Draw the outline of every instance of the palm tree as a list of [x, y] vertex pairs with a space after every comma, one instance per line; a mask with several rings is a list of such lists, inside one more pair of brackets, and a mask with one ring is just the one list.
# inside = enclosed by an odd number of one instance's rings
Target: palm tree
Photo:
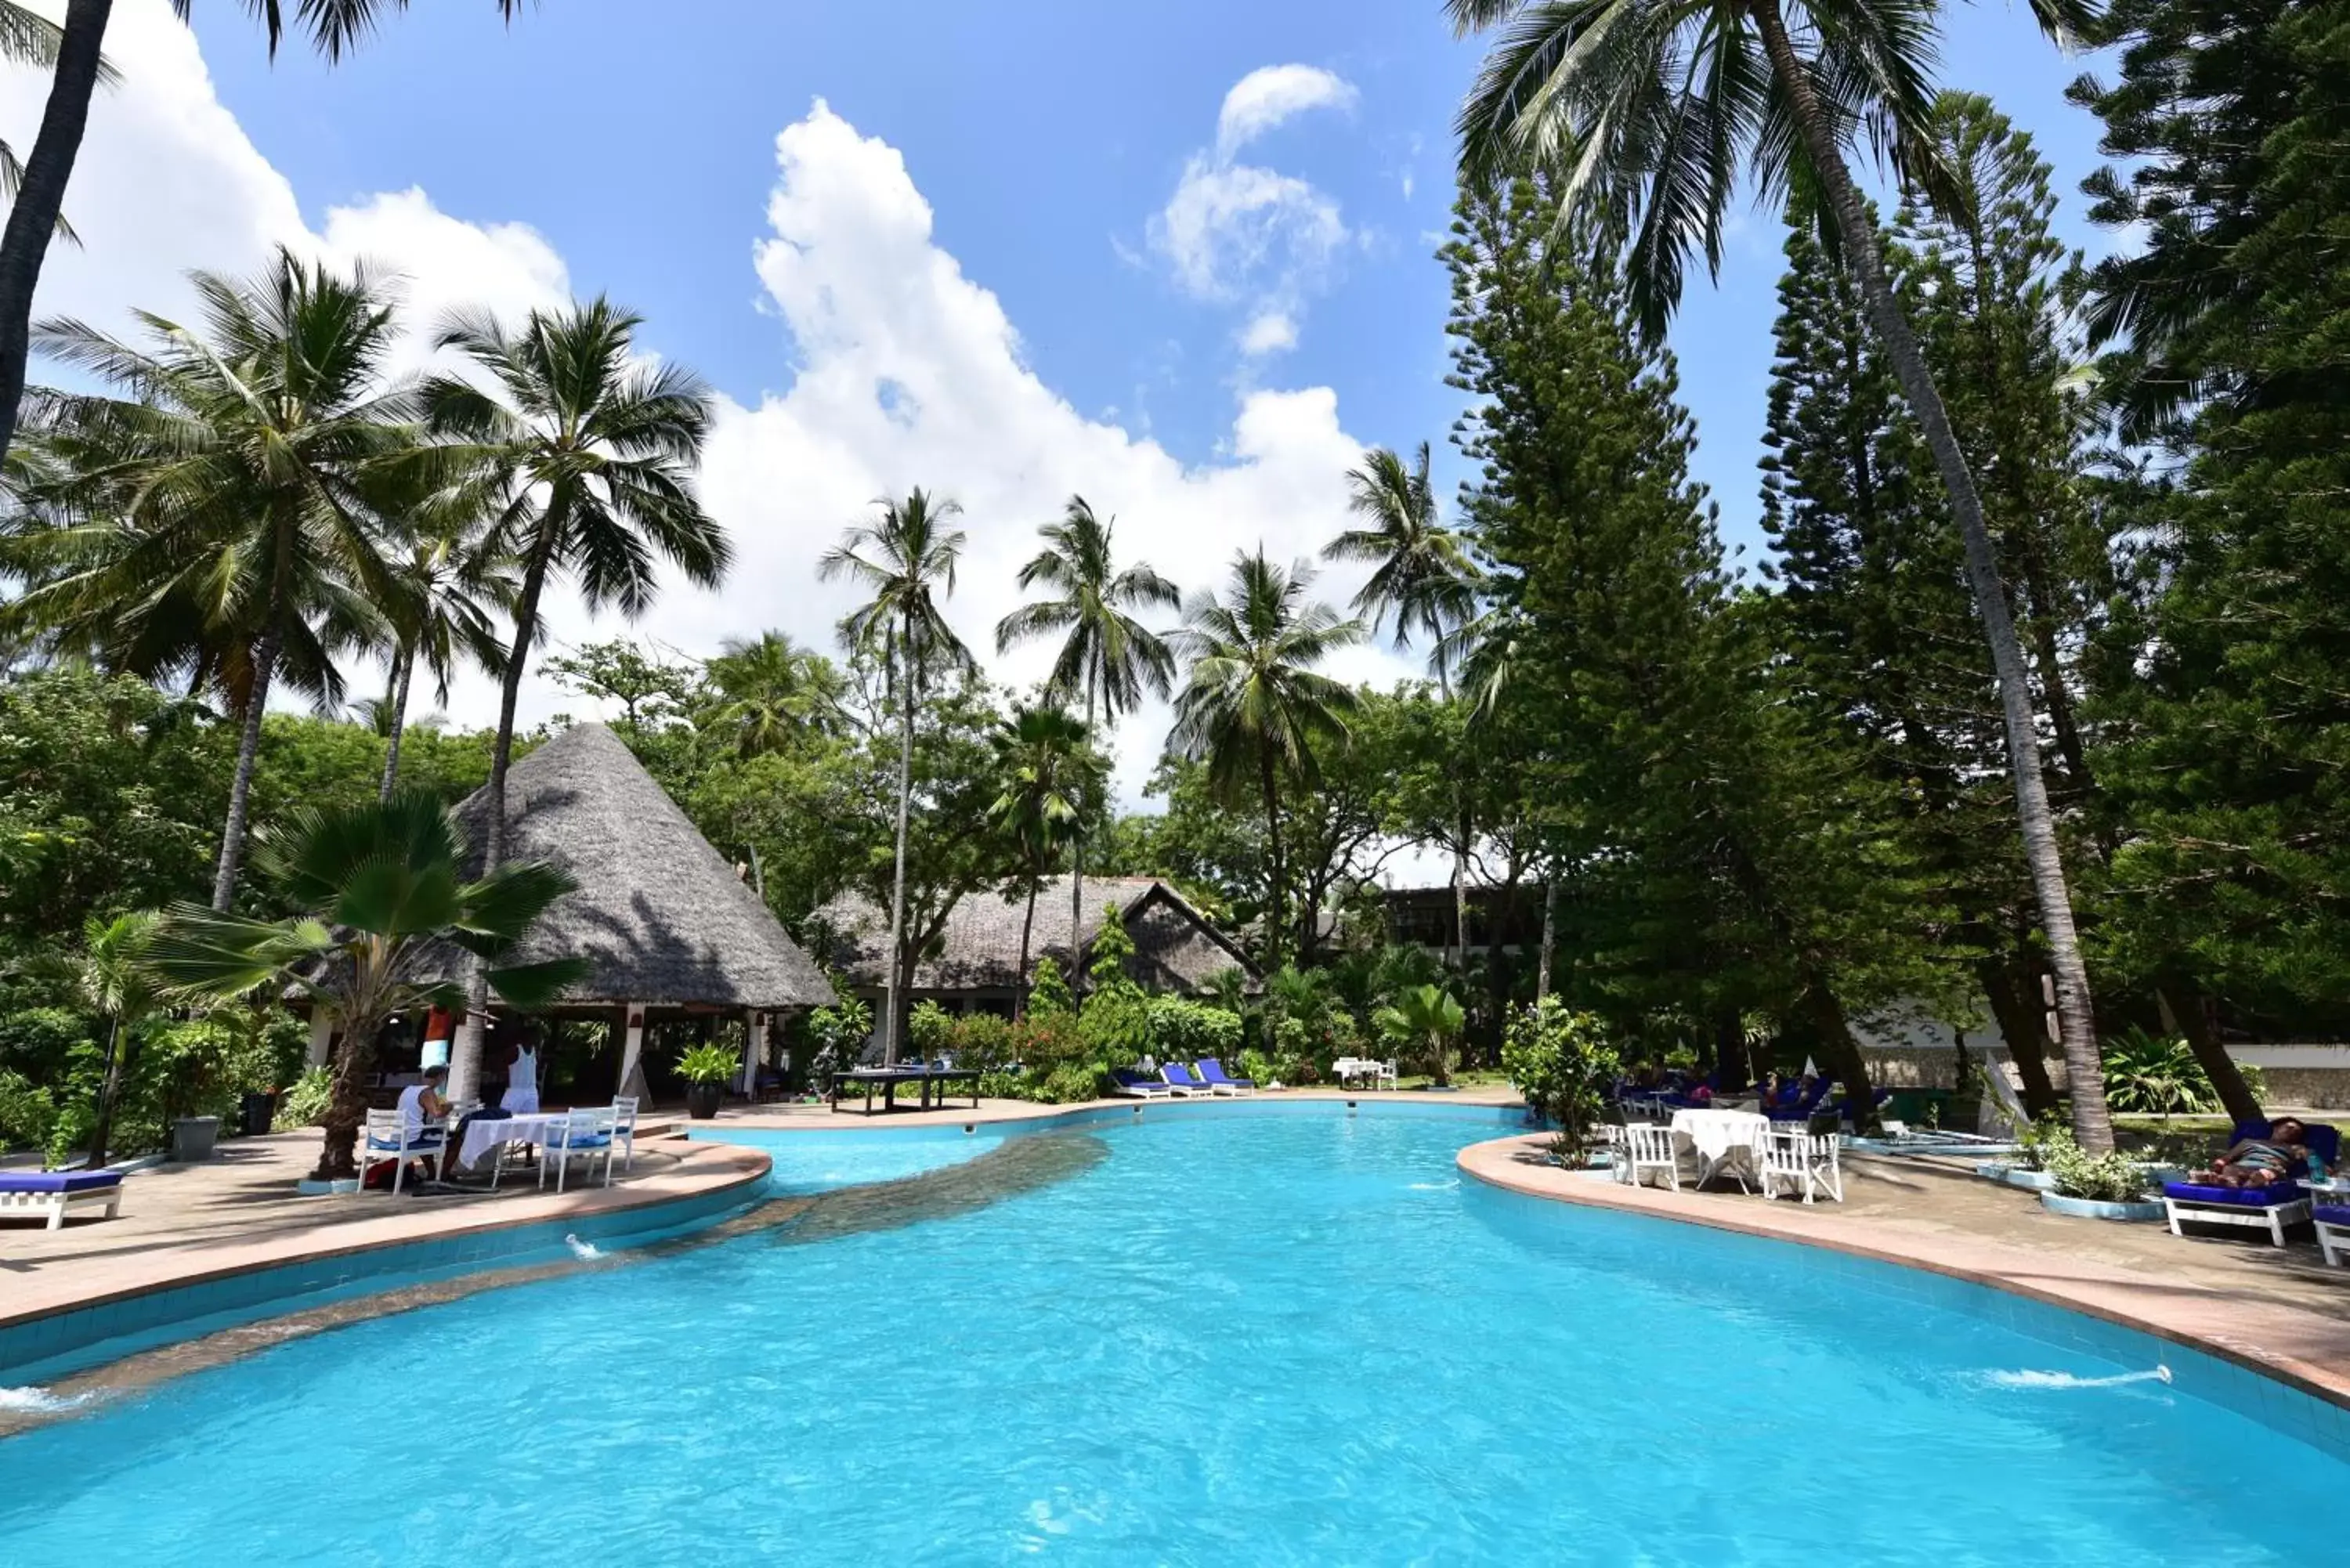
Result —
[[[1998, 677], [2021, 832], [2051, 953], [2076, 1130], [2084, 1147], [2111, 1149], [2093, 1004], [2045, 788], [2026, 666], [1974, 480], [1916, 334], [1889, 281], [1877, 234], [1846, 163], [1844, 145], [1865, 126], [1903, 175], [1939, 198], [1950, 185], [1933, 140], [1934, 0], [1805, 0], [1797, 13], [1799, 46], [1781, 0], [1447, 0], [1447, 11], [1461, 34], [1505, 26], [1459, 116], [1463, 176], [1482, 182], [1507, 168], [1539, 165], [1565, 180], [1565, 213], [1581, 213], [1601, 235], [1627, 237], [1627, 277], [1650, 331], [1659, 331], [1678, 302], [1689, 250], [1701, 243], [1710, 266], [1719, 268], [1726, 214], [1742, 160], [1758, 192], [1826, 219], [1937, 464], [1963, 538], [1968, 576]], [[2095, 15], [2095, 0], [2031, 0], [2042, 30], [2064, 43]]]
[[1405, 988], [1398, 992], [1392, 1003], [1376, 1012], [1373, 1022], [1385, 1037], [1407, 1048], [1424, 1047], [1433, 1059], [1433, 1080], [1438, 1086], [1449, 1085], [1450, 1044], [1459, 1037], [1466, 1019], [1462, 1007], [1445, 989], [1434, 983]]
[[1253, 786], [1265, 816], [1269, 863], [1268, 904], [1264, 922], [1268, 967], [1286, 947], [1284, 868], [1280, 831], [1280, 791], [1285, 782], [1311, 790], [1319, 782], [1316, 745], [1345, 742], [1346, 719], [1358, 701], [1351, 688], [1312, 670], [1333, 651], [1364, 639], [1366, 628], [1306, 597], [1314, 574], [1303, 560], [1285, 571], [1269, 562], [1261, 549], [1235, 556], [1225, 597], [1201, 592], [1186, 607], [1186, 625], [1172, 639], [1190, 665], [1186, 686], [1177, 698], [1170, 749], [1207, 763], [1211, 785], [1228, 800], [1244, 799]]
[[[26, 65], [54, 71], [58, 63], [65, 36], [61, 26], [13, 0], [0, 0], [0, 64]], [[0, 139], [0, 198], [14, 202], [22, 188], [26, 173], [22, 161], [10, 144]], [[96, 67], [94, 86], [110, 88], [120, 85], [120, 74], [100, 57]], [[80, 242], [61, 211], [53, 226], [54, 237], [78, 247]]]
[[74, 320], [44, 323], [36, 334], [45, 353], [131, 394], [123, 398], [37, 388], [26, 398], [30, 421], [62, 475], [51, 499], [79, 524], [20, 535], [9, 554], [35, 586], [10, 607], [9, 615], [99, 650], [108, 664], [143, 675], [184, 671], [192, 689], [219, 684], [242, 730], [212, 897], [214, 909], [228, 909], [244, 846], [251, 784], [267, 701], [280, 673], [330, 704], [339, 701], [337, 648], [375, 640], [379, 606], [397, 600], [380, 502], [388, 488], [431, 474], [439, 455], [417, 445], [412, 396], [383, 375], [394, 335], [391, 307], [364, 264], [346, 277], [281, 251], [269, 272], [244, 283], [207, 272], [191, 275], [205, 313], [202, 334], [142, 311], [152, 348], [134, 348]]
[[1055, 705], [1019, 706], [999, 724], [992, 739], [1001, 791], [989, 811], [991, 823], [1016, 850], [1027, 892], [1017, 972], [1015, 1018], [1024, 1013], [1035, 906], [1042, 877], [1057, 863], [1064, 849], [1082, 843], [1089, 798], [1100, 785], [1104, 761], [1090, 746], [1087, 727], [1064, 709]]
[[[465, 836], [450, 809], [431, 795], [409, 792], [385, 803], [294, 812], [285, 831], [265, 836], [256, 847], [255, 861], [277, 899], [305, 912], [282, 920], [260, 920], [181, 904], [171, 910], [148, 950], [152, 969], [182, 994], [220, 1001], [263, 988], [293, 987], [339, 1021], [344, 1033], [333, 1064], [333, 1091], [314, 1180], [350, 1179], [357, 1172], [353, 1148], [368, 1106], [364, 1077], [380, 1028], [395, 1013], [448, 1005], [463, 992], [456, 982], [432, 979], [435, 950], [452, 944], [488, 964], [507, 958], [547, 908], [575, 886], [566, 872], [537, 861], [504, 864], [473, 881], [464, 880]], [[524, 1009], [543, 1006], [585, 970], [583, 960], [493, 968], [489, 982], [507, 1003]]]
[[972, 656], [946, 622], [938, 600], [953, 593], [957, 561], [967, 536], [946, 524], [962, 511], [953, 500], [934, 500], [916, 486], [901, 500], [882, 497], [876, 519], [847, 529], [841, 543], [820, 558], [819, 576], [827, 581], [845, 576], [871, 591], [872, 597], [840, 621], [838, 632], [846, 648], [880, 657], [900, 716], [900, 753], [897, 792], [892, 895], [883, 1034], [884, 1064], [894, 1064], [900, 1027], [899, 1004], [905, 958], [902, 949], [913, 734], [924, 681], [935, 669], [971, 669]]
[[[1324, 558], [1375, 564], [1374, 572], [1352, 602], [1353, 610], [1370, 620], [1373, 629], [1391, 625], [1394, 645], [1399, 651], [1410, 646], [1415, 632], [1424, 634], [1430, 643], [1430, 665], [1445, 704], [1451, 703], [1450, 638], [1475, 616], [1479, 572], [1458, 535], [1442, 524], [1430, 478], [1430, 448], [1423, 441], [1411, 465], [1389, 449], [1372, 448], [1361, 468], [1349, 472], [1350, 508], [1370, 525], [1344, 532], [1324, 548]], [[1465, 969], [1466, 876], [1471, 822], [1456, 788], [1456, 815], [1461, 818], [1455, 847], [1455, 970]]]
[[[1144, 561], [1121, 570], [1114, 564], [1114, 519], [1103, 522], [1081, 495], [1071, 495], [1061, 520], [1038, 529], [1046, 545], [1021, 569], [1017, 582], [1024, 591], [1042, 585], [1055, 596], [1026, 604], [999, 623], [995, 632], [998, 653], [1040, 637], [1066, 633], [1047, 680], [1047, 691], [1072, 704], [1082, 695], [1082, 721], [1090, 732], [1098, 714], [1106, 728], [1139, 704], [1146, 689], [1163, 698], [1170, 692], [1175, 661], [1164, 640], [1136, 619], [1134, 612], [1154, 607], [1180, 608], [1180, 593]], [[1074, 848], [1069, 951], [1079, 951], [1082, 928], [1083, 840]]]
[[[99, 51], [113, 0], [67, 0], [63, 25], [46, 34], [25, 27], [23, 7], [9, 3], [0, 17], [0, 57], [46, 64], [53, 72], [40, 130], [13, 190], [14, 200], [0, 241], [0, 460], [5, 460], [13, 442], [25, 381], [33, 301], [49, 240], [59, 230], [65, 193], [78, 152], [95, 89], [112, 77]], [[295, 19], [331, 63], [373, 31], [386, 9], [405, 9], [406, 0], [296, 0]], [[246, 0], [246, 9], [263, 19], [273, 59], [285, 29], [286, 0]], [[504, 17], [511, 21], [522, 0], [495, 0]], [[192, 0], [172, 0], [174, 10], [185, 21]]]
[[803, 731], [827, 734], [837, 729], [843, 685], [838, 670], [820, 653], [796, 646], [785, 633], [771, 629], [754, 639], [728, 639], [705, 669], [721, 699], [708, 723], [722, 732], [732, 732], [738, 754], [747, 757], [781, 750]]
[[388, 804], [395, 792], [413, 674], [420, 659], [434, 679], [436, 702], [446, 707], [451, 682], [462, 660], [501, 678], [508, 653], [496, 627], [496, 617], [511, 608], [518, 587], [511, 560], [491, 546], [478, 511], [468, 517], [464, 511], [433, 519], [411, 539], [395, 575], [400, 596], [385, 608], [395, 636], [383, 715], [387, 749], [379, 798]]
[[161, 1004], [161, 984], [146, 961], [161, 916], [151, 910], [121, 915], [109, 921], [92, 917], [85, 922], [83, 953], [76, 968], [76, 987], [83, 1005], [109, 1024], [99, 1096], [85, 1169], [97, 1170], [107, 1165], [113, 1122], [136, 1027]]
[[[648, 608], [657, 590], [656, 557], [664, 557], [697, 586], [715, 587], [732, 555], [724, 533], [696, 499], [691, 482], [712, 421], [712, 396], [698, 376], [678, 365], [639, 361], [633, 341], [640, 318], [600, 297], [556, 312], [534, 310], [517, 333], [478, 312], [452, 315], [437, 336], [438, 347], [457, 349], [483, 373], [489, 389], [447, 374], [426, 380], [421, 396], [432, 430], [461, 445], [465, 459], [498, 474], [498, 504], [483, 546], [515, 562], [521, 573], [490, 773], [484, 867], [494, 870], [504, 857], [505, 787], [519, 689], [530, 649], [541, 636], [540, 602], [551, 575], [568, 572], [590, 611], [613, 604], [632, 619]], [[470, 1095], [479, 1073], [487, 979], [477, 963], [452, 1065], [451, 1095]]]

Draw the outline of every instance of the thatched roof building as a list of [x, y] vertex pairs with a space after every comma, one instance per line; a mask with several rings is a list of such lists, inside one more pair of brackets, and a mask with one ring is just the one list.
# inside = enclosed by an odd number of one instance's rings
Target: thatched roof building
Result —
[[[1045, 878], [1036, 898], [1030, 959], [1049, 955], [1066, 976], [1085, 967], [1108, 910], [1117, 909], [1137, 950], [1128, 967], [1131, 977], [1150, 990], [1184, 994], [1205, 993], [1224, 971], [1238, 971], [1250, 989], [1257, 989], [1257, 972], [1241, 949], [1170, 884], [1155, 877], [1087, 877], [1083, 885], [1078, 951], [1073, 963], [1070, 949], [1070, 878]], [[935, 1000], [953, 1007], [1008, 1005], [1018, 992], [1021, 931], [1026, 903], [1025, 883], [1013, 882], [997, 891], [963, 897], [918, 961], [908, 994], [909, 1001]], [[879, 996], [884, 986], [889, 911], [858, 894], [846, 894], [817, 910], [808, 922], [830, 935], [829, 959], [861, 993]]]
[[[534, 963], [574, 955], [588, 960], [588, 972], [567, 991], [553, 1012], [600, 1010], [630, 1005], [694, 1011], [769, 1011], [831, 1003], [830, 984], [755, 893], [706, 840], [618, 737], [601, 724], [578, 722], [517, 761], [507, 776], [507, 859], [545, 859], [569, 872], [578, 887], [551, 906], [511, 961]], [[473, 845], [482, 844], [489, 802], [484, 789], [461, 802], [456, 814]]]

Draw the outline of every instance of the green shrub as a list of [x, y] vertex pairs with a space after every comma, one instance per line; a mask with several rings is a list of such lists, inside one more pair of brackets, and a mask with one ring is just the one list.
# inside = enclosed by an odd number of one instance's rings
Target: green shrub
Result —
[[1035, 1081], [1034, 1098], [1050, 1104], [1064, 1104], [1097, 1098], [1103, 1092], [1105, 1074], [1090, 1064], [1069, 1063], [1056, 1067]]
[[1148, 1051], [1159, 1058], [1195, 1061], [1207, 1056], [1230, 1061], [1238, 1057], [1243, 1032], [1242, 1019], [1231, 1011], [1175, 997], [1152, 997], [1148, 1003]]
[[1606, 1111], [1606, 1091], [1621, 1069], [1621, 1054], [1596, 1014], [1571, 1011], [1555, 995], [1513, 1012], [1506, 1023], [1502, 1056], [1503, 1068], [1531, 1107], [1559, 1128], [1565, 1153], [1579, 1158], [1589, 1152], [1593, 1132]]
[[1025, 1012], [1030, 1019], [1075, 1012], [1076, 1000], [1057, 963], [1049, 957], [1038, 957], [1034, 963]]
[[925, 999], [910, 1010], [907, 1024], [907, 1040], [914, 1054], [925, 1061], [933, 1060], [946, 1049], [956, 1021], [934, 1000]]
[[0, 1072], [15, 1072], [35, 1084], [54, 1084], [63, 1075], [74, 1048], [90, 1044], [99, 1032], [91, 1021], [75, 1010], [43, 1005], [0, 1014]]
[[976, 1012], [954, 1020], [947, 1043], [958, 1066], [988, 1072], [1004, 1066], [1014, 1060], [1011, 1021], [993, 1013]]
[[2102, 1044], [2101, 1051], [2107, 1103], [2112, 1111], [2126, 1114], [2158, 1115], [2198, 1114], [2218, 1109], [2220, 1101], [2186, 1039], [2157, 1035], [2135, 1025]]
[[321, 1064], [306, 1071], [286, 1089], [278, 1103], [272, 1125], [273, 1131], [290, 1131], [320, 1124], [332, 1101], [332, 1079], [330, 1068]]
[[1066, 1012], [1040, 1015], [1033, 1013], [1010, 1028], [1012, 1057], [1033, 1073], [1045, 1074], [1058, 1066], [1089, 1059], [1087, 1046], [1082, 1036], [1076, 1015]]
[[814, 1010], [807, 1021], [808, 1035], [816, 1046], [818, 1069], [840, 1070], [851, 1064], [871, 1035], [873, 1021], [870, 1007], [860, 999], [844, 994], [834, 1006]]
[[1241, 1074], [1261, 1087], [1273, 1085], [1294, 1086], [1311, 1081], [1313, 1075], [1308, 1064], [1300, 1057], [1272, 1054], [1248, 1048], [1241, 1053]]
[[2092, 1156], [2079, 1147], [2067, 1129], [2052, 1128], [2040, 1142], [2044, 1167], [2055, 1179], [2054, 1190], [2061, 1195], [2076, 1199], [2116, 1203], [2140, 1200], [2150, 1184], [2143, 1166], [2129, 1156], [2117, 1151], [2100, 1156]]
[[0, 1150], [22, 1147], [47, 1147], [59, 1113], [52, 1094], [17, 1072], [0, 1069]]

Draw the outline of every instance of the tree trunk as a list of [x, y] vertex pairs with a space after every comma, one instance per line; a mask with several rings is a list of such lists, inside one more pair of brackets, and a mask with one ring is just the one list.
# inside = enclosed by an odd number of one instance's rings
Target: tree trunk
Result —
[[2233, 1123], [2266, 1120], [2266, 1113], [2222, 1043], [2215, 1012], [2208, 998], [2191, 985], [2174, 976], [2165, 976], [2157, 982], [2157, 994], [2188, 1043]]
[[1805, 1002], [1818, 1031], [1829, 1075], [1843, 1083], [1856, 1134], [1874, 1134], [1880, 1127], [1866, 1061], [1852, 1037], [1841, 1002], [1825, 975], [1815, 972], [1808, 980]]
[[12, 444], [26, 380], [31, 311], [47, 246], [55, 234], [67, 189], [83, 137], [101, 61], [101, 46], [112, 0], [68, 0], [59, 49], [43, 118], [0, 239], [0, 461], [5, 459]]
[[1266, 816], [1268, 838], [1268, 903], [1263, 920], [1265, 934], [1265, 967], [1268, 972], [1278, 966], [1285, 922], [1284, 890], [1284, 869], [1279, 832], [1278, 796], [1274, 765], [1271, 751], [1260, 749], [1261, 792]]
[[1555, 913], [1557, 898], [1557, 878], [1555, 867], [1545, 876], [1543, 920], [1538, 958], [1536, 997], [1538, 1002], [1549, 996], [1551, 991], [1553, 961], [1555, 939]]
[[253, 671], [213, 893], [212, 909], [224, 913], [230, 909], [247, 833], [251, 788], [268, 695], [282, 637], [274, 621], [276, 611], [273, 606], [273, 623], [255, 645]]
[[[551, 530], [538, 543], [531, 556], [515, 616], [515, 637], [503, 674], [500, 713], [487, 786], [489, 806], [484, 826], [483, 875], [502, 866], [505, 849], [506, 815], [505, 787], [510, 763], [519, 689], [536, 634], [537, 611], [550, 563], [554, 535]], [[447, 1094], [452, 1104], [476, 1097], [488, 1014], [489, 994], [487, 960], [476, 956], [468, 966], [466, 1008], [453, 1041]]]
[[[1073, 997], [1082, 997], [1086, 977], [1079, 955], [1081, 950], [1083, 867], [1086, 836], [1080, 832], [1076, 836], [1073, 847], [1069, 944], [1068, 948], [1070, 972], [1066, 977]], [[1089, 744], [1097, 699], [1096, 677], [1089, 670], [1087, 681], [1085, 720]]]
[[1726, 1009], [1716, 1020], [1714, 1037], [1718, 1094], [1727, 1096], [1742, 1091], [1755, 1076], [1746, 1046], [1742, 1019], [1735, 1009]]
[[372, 1057], [375, 1036], [381, 1020], [351, 1020], [334, 1052], [329, 1105], [322, 1121], [320, 1158], [309, 1179], [323, 1181], [353, 1179], [359, 1174], [354, 1155], [369, 1105], [364, 1080]]
[[1024, 911], [1015, 989], [1014, 1018], [1015, 1022], [1024, 1018], [1030, 988], [1029, 965], [1033, 924], [1039, 887], [1039, 878], [1031, 876]]
[[380, 789], [380, 803], [390, 803], [396, 788], [407, 705], [409, 701], [415, 654], [412, 648], [403, 648], [395, 657], [395, 667], [390, 699], [391, 706], [386, 761]]
[[1997, 673], [2020, 826], [2044, 932], [2049, 943], [2077, 1142], [2093, 1154], [2110, 1151], [2114, 1143], [2098, 1056], [2094, 1007], [2046, 792], [2026, 665], [1975, 484], [1918, 339], [1890, 286], [1874, 230], [1805, 68], [1793, 46], [1775, 0], [1748, 0], [1748, 6], [1845, 241], [1844, 259], [1857, 285], [1908, 402], [1928, 441], [1962, 534], [1968, 577]]
[[2047, 1042], [2039, 1010], [2020, 988], [2025, 979], [2014, 968], [1994, 957], [1984, 959], [1978, 971], [1994, 1017], [2018, 1070], [2025, 1109], [2035, 1120], [2059, 1108], [2059, 1098], [2046, 1068], [2045, 1051]]
[[89, 1170], [102, 1169], [107, 1164], [112, 1127], [123, 1074], [121, 1063], [125, 1032], [121, 1019], [111, 1020], [105, 1055], [100, 1091], [88, 1155], [83, 1168]]
[[918, 691], [910, 649], [911, 645], [910, 615], [908, 635], [901, 642], [901, 657], [909, 660], [901, 686], [901, 741], [895, 831], [895, 852], [887, 986], [884, 998], [887, 1013], [883, 1026], [884, 1065], [893, 1065], [897, 1060], [904, 956], [901, 949], [910, 798], [910, 766]]

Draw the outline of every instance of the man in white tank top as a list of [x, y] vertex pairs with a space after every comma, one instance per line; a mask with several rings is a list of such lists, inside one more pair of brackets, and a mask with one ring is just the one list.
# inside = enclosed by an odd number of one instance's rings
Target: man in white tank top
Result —
[[502, 1108], [516, 1116], [536, 1115], [539, 1109], [536, 1061], [535, 1044], [527, 1041], [518, 1041], [511, 1050], [507, 1073], [507, 1085], [501, 1100]]

